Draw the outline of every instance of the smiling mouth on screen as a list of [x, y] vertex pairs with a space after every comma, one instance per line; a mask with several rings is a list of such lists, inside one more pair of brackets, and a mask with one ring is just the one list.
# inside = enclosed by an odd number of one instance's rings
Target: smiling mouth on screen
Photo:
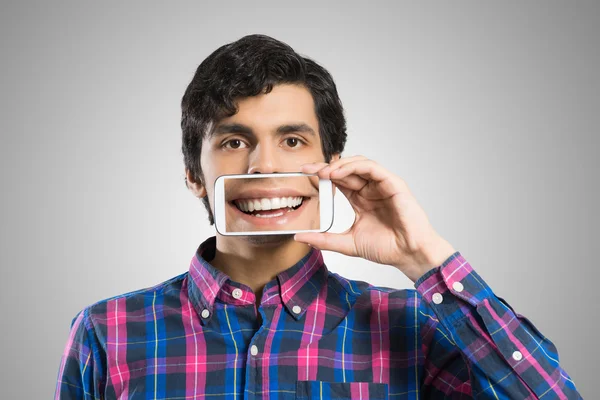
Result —
[[253, 225], [266, 226], [283, 226], [302, 215], [308, 203], [312, 201], [311, 197], [297, 196], [287, 196], [283, 197], [268, 197], [237, 199], [229, 202], [230, 205], [241, 219]]

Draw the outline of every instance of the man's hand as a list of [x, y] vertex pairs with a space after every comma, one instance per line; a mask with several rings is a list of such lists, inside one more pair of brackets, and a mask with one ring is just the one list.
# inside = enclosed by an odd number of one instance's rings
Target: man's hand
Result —
[[317, 173], [321, 179], [330, 179], [349, 201], [356, 214], [355, 220], [351, 228], [340, 234], [330, 233], [296, 233], [295, 239], [320, 249], [334, 251], [350, 256], [360, 257], [375, 262], [395, 266], [414, 282], [429, 270], [439, 265], [456, 251], [448, 242], [438, 235], [430, 224], [427, 216], [412, 194], [404, 181], [375, 162], [362, 156], [356, 156], [337, 160], [331, 163], [314, 163], [302, 165], [301, 171], [305, 173]]

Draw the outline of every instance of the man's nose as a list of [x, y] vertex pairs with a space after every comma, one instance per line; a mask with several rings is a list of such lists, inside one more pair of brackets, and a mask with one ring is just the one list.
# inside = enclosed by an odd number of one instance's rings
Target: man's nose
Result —
[[270, 173], [280, 172], [281, 168], [276, 149], [272, 148], [272, 146], [260, 144], [253, 150], [249, 158], [248, 174], [261, 173], [265, 174]]

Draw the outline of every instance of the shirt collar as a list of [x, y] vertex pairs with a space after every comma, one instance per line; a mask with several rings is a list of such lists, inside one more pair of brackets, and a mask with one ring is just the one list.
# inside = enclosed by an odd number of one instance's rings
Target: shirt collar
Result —
[[[307, 308], [315, 299], [327, 280], [328, 274], [321, 251], [311, 247], [309, 252], [291, 267], [277, 275], [277, 277], [266, 285], [263, 291], [261, 302], [263, 305], [276, 304], [281, 301], [292, 316], [297, 320], [303, 316]], [[245, 285], [232, 281], [228, 275], [211, 265], [210, 261], [214, 258], [216, 247], [216, 237], [212, 236], [201, 243], [190, 263], [189, 274], [188, 295], [204, 321], [208, 321], [213, 313], [214, 302], [218, 298], [227, 303], [242, 305], [250, 303], [246, 299], [249, 289]], [[235, 299], [231, 292], [236, 288], [242, 289], [242, 295], [239, 299]]]

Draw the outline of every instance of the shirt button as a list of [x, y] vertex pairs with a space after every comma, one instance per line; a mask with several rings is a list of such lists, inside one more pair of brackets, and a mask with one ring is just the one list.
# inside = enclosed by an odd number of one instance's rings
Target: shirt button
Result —
[[251, 349], [251, 353], [254, 357], [255, 356], [258, 354], [258, 349], [256, 345], [252, 345], [250, 351]]
[[443, 302], [443, 298], [441, 294], [439, 293], [435, 293], [432, 297], [433, 302], [436, 304], [441, 304]]
[[235, 299], [239, 299], [241, 298], [243, 293], [241, 289], [237, 288], [233, 290], [232, 295]]
[[512, 355], [513, 359], [517, 361], [520, 361], [522, 358], [523, 357], [521, 352], [517, 351], [515, 351]]
[[457, 281], [453, 283], [453, 289], [457, 292], [462, 292], [464, 289], [464, 287], [462, 283], [458, 281]]
[[292, 311], [296, 314], [300, 314], [302, 310], [300, 309], [302, 308], [297, 305], [295, 305], [294, 307], [293, 305]]
[[204, 309], [201, 313], [202, 318], [208, 318], [210, 314], [210, 313], [208, 309]]

